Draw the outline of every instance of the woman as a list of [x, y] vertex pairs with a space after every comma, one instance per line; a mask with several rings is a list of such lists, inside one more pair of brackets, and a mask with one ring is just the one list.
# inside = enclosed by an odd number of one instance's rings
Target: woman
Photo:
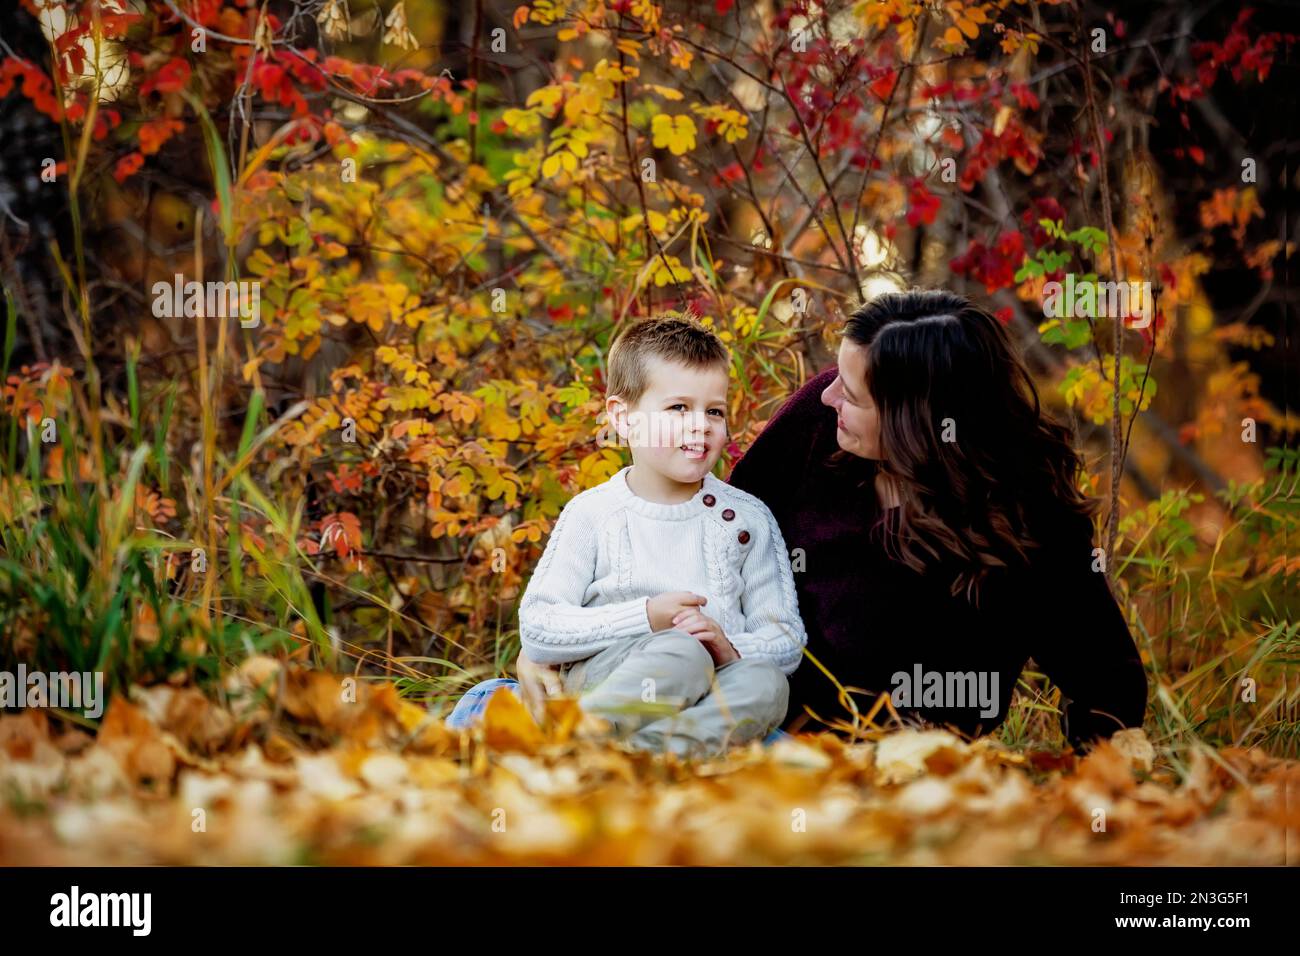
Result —
[[[761, 498], [772, 511], [791, 550], [809, 653], [793, 676], [785, 730], [822, 730], [827, 723], [851, 724], [887, 692], [897, 712], [974, 735], [991, 732], [1004, 720], [1015, 684], [1030, 657], [1063, 692], [1062, 732], [1073, 746], [1143, 722], [1147, 682], [1134, 642], [1112, 595], [1092, 540], [1091, 504], [1075, 487], [1081, 460], [1071, 446], [1069, 430], [1043, 414], [1032, 381], [999, 321], [963, 297], [938, 290], [881, 295], [856, 311], [848, 322], [835, 367], [813, 378], [785, 403], [733, 470], [729, 482]], [[520, 657], [519, 674], [527, 689], [555, 687], [550, 672]]]

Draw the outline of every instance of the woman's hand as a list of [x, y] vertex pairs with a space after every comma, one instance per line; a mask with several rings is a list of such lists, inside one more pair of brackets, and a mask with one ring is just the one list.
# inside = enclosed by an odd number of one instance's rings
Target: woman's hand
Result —
[[560, 676], [558, 665], [546, 665], [535, 663], [521, 651], [516, 660], [516, 670], [525, 705], [536, 720], [540, 723], [545, 711], [545, 699], [563, 695], [563, 683]]
[[713, 659], [716, 667], [720, 667], [741, 657], [716, 621], [696, 609], [684, 609], [673, 617], [672, 626], [699, 639]]

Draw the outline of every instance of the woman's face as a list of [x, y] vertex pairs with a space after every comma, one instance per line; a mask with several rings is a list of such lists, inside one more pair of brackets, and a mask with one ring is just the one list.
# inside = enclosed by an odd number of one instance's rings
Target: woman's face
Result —
[[822, 393], [821, 402], [837, 412], [837, 441], [842, 450], [860, 457], [879, 460], [883, 457], [880, 452], [880, 425], [877, 410], [866, 387], [867, 352], [865, 348], [845, 338], [841, 342], [837, 358], [838, 375]]

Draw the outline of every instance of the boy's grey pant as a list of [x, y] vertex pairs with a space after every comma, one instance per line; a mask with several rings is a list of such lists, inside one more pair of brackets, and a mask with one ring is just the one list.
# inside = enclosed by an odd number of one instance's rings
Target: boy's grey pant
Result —
[[589, 658], [561, 666], [565, 693], [580, 696], [582, 709], [610, 721], [616, 734], [638, 749], [673, 752], [685, 756], [707, 756], [722, 753], [727, 747], [764, 736], [782, 721], [787, 708], [789, 691], [788, 678], [770, 661], [745, 657], [716, 668], [708, 651], [698, 639], [682, 631], [670, 629], [614, 644]]

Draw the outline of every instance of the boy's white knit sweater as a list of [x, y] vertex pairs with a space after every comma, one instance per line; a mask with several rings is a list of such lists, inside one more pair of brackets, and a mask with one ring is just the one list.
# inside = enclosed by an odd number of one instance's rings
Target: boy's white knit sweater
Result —
[[742, 658], [766, 658], [788, 675], [799, 665], [806, 636], [799, 612], [790, 560], [780, 531], [769, 509], [758, 499], [708, 474], [692, 499], [678, 504], [653, 503], [637, 496], [626, 482], [629, 465], [600, 485], [578, 494], [563, 508], [518, 609], [522, 645], [528, 657], [538, 663], [560, 663], [584, 659], [619, 641], [651, 633], [646, 606], [648, 598], [663, 592], [688, 591], [708, 597], [702, 613], [716, 621]]

